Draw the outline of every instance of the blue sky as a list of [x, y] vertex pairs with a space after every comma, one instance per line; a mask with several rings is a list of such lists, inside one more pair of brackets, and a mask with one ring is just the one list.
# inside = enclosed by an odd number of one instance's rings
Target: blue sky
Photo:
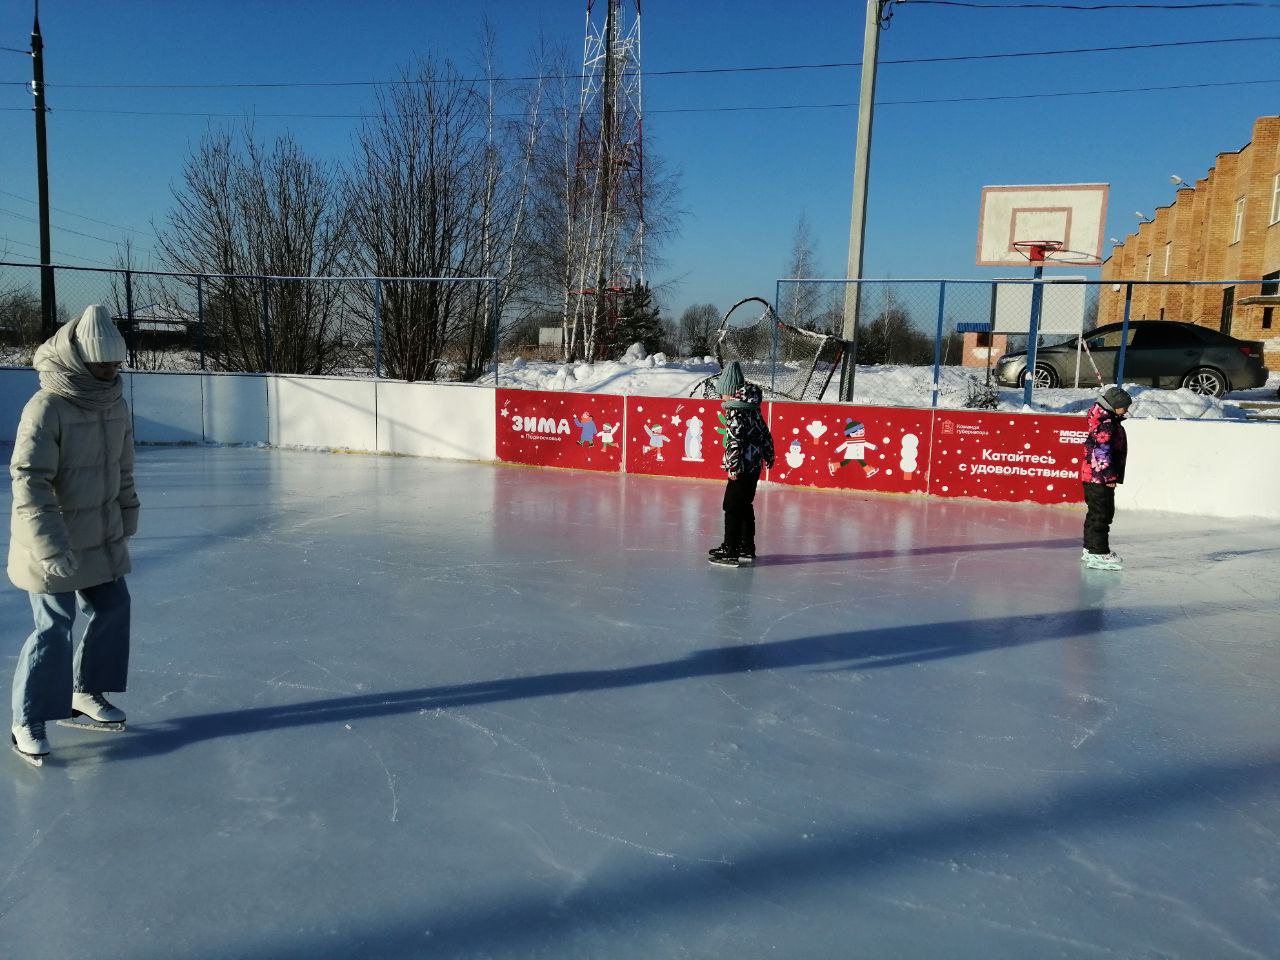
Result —
[[[584, 18], [583, 0], [368, 2], [174, 2], [45, 0], [40, 14], [46, 42], [52, 199], [55, 260], [68, 263], [109, 262], [126, 226], [141, 251], [154, 245], [151, 222], [163, 220], [182, 161], [209, 124], [237, 124], [236, 120], [77, 111], [164, 111], [219, 114], [360, 113], [372, 105], [370, 88], [258, 90], [118, 90], [58, 87], [75, 82], [252, 82], [386, 79], [416, 56], [434, 52], [472, 68], [481, 21], [487, 15], [498, 31], [502, 72], [523, 73], [527, 48], [540, 33], [579, 52]], [[973, 265], [979, 195], [983, 184], [1110, 182], [1108, 236], [1122, 237], [1136, 229], [1135, 209], [1148, 213], [1174, 196], [1168, 176], [1201, 177], [1219, 153], [1247, 143], [1255, 116], [1280, 112], [1280, 40], [1236, 44], [939, 64], [883, 64], [879, 75], [865, 274], [897, 278], [994, 275]], [[726, 305], [752, 293], [773, 296], [774, 280], [786, 272], [796, 222], [802, 213], [810, 220], [825, 273], [843, 274], [848, 233], [856, 107], [686, 112], [689, 108], [770, 107], [857, 102], [856, 68], [653, 78], [645, 80], [646, 148], [659, 153], [682, 177], [683, 228], [652, 280], [668, 285], [665, 302], [672, 314], [697, 301]], [[1280, 35], [1280, 8], [1076, 13], [1062, 10], [984, 11], [907, 2], [899, 5], [881, 41], [881, 60]], [[808, 3], [644, 0], [643, 57], [646, 71], [857, 61], [861, 54], [864, 4], [856, 0]], [[0, 51], [0, 247], [11, 260], [36, 259], [35, 186], [28, 58]], [[349, 155], [356, 120], [258, 117], [255, 127], [267, 137], [286, 129], [316, 155], [339, 160]], [[906, 105], [889, 101], [1009, 95], [1240, 81], [1275, 83], [1041, 99]], [[0, 47], [27, 47], [31, 3], [11, 0], [0, 8]]]

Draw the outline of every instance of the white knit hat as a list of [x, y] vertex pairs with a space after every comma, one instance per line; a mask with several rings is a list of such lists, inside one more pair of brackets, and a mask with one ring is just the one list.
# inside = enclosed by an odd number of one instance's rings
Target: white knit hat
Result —
[[77, 322], [73, 337], [81, 357], [87, 363], [125, 362], [128, 353], [125, 341], [110, 318], [110, 314], [104, 306], [96, 304], [88, 307]]

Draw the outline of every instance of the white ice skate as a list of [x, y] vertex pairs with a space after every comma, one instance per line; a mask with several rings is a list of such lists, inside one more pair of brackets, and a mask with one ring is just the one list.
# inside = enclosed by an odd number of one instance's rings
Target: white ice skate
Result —
[[74, 728], [91, 729], [112, 732], [119, 732], [125, 729], [126, 716], [124, 712], [110, 703], [100, 694], [75, 692], [72, 698], [72, 718], [56, 721], [61, 725]]
[[1122, 570], [1122, 559], [1112, 551], [1106, 554], [1097, 554], [1089, 553], [1084, 559], [1086, 567], [1091, 569], [1106, 570]]
[[11, 728], [11, 737], [12, 749], [21, 759], [35, 767], [40, 767], [51, 750], [45, 731], [45, 723], [41, 721], [22, 725], [16, 725]]

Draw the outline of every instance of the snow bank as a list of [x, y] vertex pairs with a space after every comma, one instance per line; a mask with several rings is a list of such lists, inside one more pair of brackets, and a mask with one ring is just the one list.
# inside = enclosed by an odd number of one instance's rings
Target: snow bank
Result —
[[[558, 363], [518, 361], [500, 366], [499, 386], [511, 388], [675, 397], [689, 395], [696, 385], [719, 369], [713, 358], [672, 360], [658, 353], [649, 358], [637, 343], [620, 360], [578, 364], [572, 368]], [[1267, 387], [1233, 394], [1222, 400], [1200, 396], [1184, 389], [1168, 390], [1129, 384], [1124, 387], [1135, 398], [1130, 417], [1176, 419], [1244, 419], [1250, 414], [1236, 400], [1275, 398], [1280, 374], [1275, 374]], [[908, 366], [858, 366], [855, 377], [854, 401], [869, 405], [929, 407], [932, 401], [932, 368]], [[1074, 413], [1087, 411], [1096, 398], [1097, 390], [1062, 388], [1036, 391], [1036, 411]], [[984, 372], [954, 367], [943, 367], [939, 387], [939, 408], [964, 408], [973, 375], [981, 382]], [[1020, 389], [997, 388], [1001, 411], [1022, 411], [1024, 397]], [[838, 399], [835, 378], [822, 399], [832, 402]], [[492, 385], [491, 373], [479, 382]]]

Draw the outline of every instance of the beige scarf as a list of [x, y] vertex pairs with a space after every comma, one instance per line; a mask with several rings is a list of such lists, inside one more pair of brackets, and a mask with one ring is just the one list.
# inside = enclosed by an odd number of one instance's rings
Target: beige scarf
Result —
[[33, 365], [38, 373], [42, 389], [63, 397], [84, 408], [103, 409], [111, 406], [122, 397], [122, 381], [118, 375], [110, 381], [97, 380], [89, 371], [80, 355], [73, 338], [82, 317], [65, 323], [54, 335], [36, 350]]

